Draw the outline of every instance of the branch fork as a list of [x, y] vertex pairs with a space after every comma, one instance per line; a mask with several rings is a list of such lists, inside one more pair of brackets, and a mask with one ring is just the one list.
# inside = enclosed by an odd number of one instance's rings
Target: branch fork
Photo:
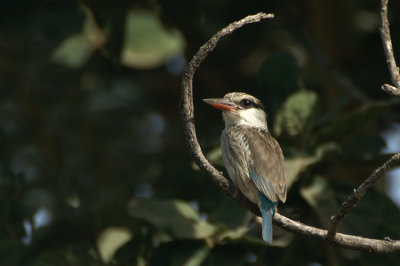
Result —
[[391, 78], [392, 85], [388, 84], [384, 84], [382, 87], [382, 90], [391, 95], [396, 97], [400, 97], [400, 75], [399, 68], [396, 63], [394, 55], [391, 37], [389, 26], [389, 22], [387, 17], [388, 13], [388, 0], [381, 0], [381, 23], [380, 32], [384, 50]]

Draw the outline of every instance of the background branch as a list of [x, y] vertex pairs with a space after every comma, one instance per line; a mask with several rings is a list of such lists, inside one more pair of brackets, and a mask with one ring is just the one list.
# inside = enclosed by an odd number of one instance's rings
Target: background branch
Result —
[[390, 31], [389, 24], [387, 16], [388, 12], [388, 0], [381, 0], [381, 26], [380, 31], [387, 63], [391, 77], [391, 81], [393, 85], [385, 84], [382, 86], [382, 90], [396, 97], [400, 97], [400, 76], [399, 69], [396, 63], [393, 50]]
[[331, 225], [328, 231], [328, 239], [332, 239], [336, 233], [339, 225], [347, 213], [356, 207], [357, 203], [363, 196], [368, 188], [377, 180], [382, 176], [390, 169], [394, 166], [399, 163], [400, 159], [400, 153], [394, 155], [387, 161], [370, 175], [358, 188], [354, 190], [353, 194], [348, 197], [343, 203], [341, 208], [336, 215], [331, 218]]
[[[237, 201], [248, 210], [259, 216], [259, 211], [257, 206], [251, 202], [241, 194], [234, 196], [234, 188], [221, 173], [212, 166], [202, 153], [196, 134], [194, 120], [193, 91], [193, 77], [197, 69], [205, 58], [215, 47], [218, 41], [223, 37], [230, 34], [239, 28], [245, 25], [261, 21], [262, 19], [273, 18], [273, 14], [258, 13], [258, 14], [246, 17], [240, 21], [234, 22], [221, 30], [203, 45], [193, 57], [186, 67], [182, 79], [182, 84], [180, 109], [186, 141], [190, 151], [195, 161], [201, 169], [205, 171], [212, 180], [229, 196]], [[329, 241], [334, 244], [341, 247], [364, 251], [380, 253], [400, 252], [400, 241], [370, 239], [361, 237], [337, 233]], [[328, 231], [309, 226], [292, 220], [277, 213], [274, 216], [274, 223], [284, 229], [314, 239], [328, 241]], [[376, 170], [379, 171], [387, 171], [387, 164], [391, 165], [398, 161], [398, 156], [381, 166], [386, 170]], [[379, 172], [379, 174], [372, 174], [377, 177], [383, 173]], [[369, 185], [364, 185], [365, 190]]]

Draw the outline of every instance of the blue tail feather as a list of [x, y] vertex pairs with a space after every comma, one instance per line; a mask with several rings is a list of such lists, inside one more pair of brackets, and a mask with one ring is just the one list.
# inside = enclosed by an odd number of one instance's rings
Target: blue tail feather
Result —
[[275, 207], [277, 203], [275, 202], [270, 201], [264, 194], [260, 193], [259, 197], [261, 202], [261, 206], [260, 210], [262, 215], [262, 236], [264, 241], [270, 244], [272, 241], [272, 218], [275, 211]]

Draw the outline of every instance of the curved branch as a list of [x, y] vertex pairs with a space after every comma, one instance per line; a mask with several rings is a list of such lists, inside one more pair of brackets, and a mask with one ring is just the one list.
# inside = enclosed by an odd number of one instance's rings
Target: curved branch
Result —
[[328, 239], [332, 239], [336, 233], [338, 227], [340, 223], [347, 213], [356, 207], [357, 203], [363, 196], [368, 188], [378, 179], [382, 176], [390, 169], [394, 166], [399, 163], [400, 159], [400, 153], [394, 155], [387, 161], [370, 175], [358, 188], [354, 190], [353, 194], [346, 199], [343, 203], [341, 208], [338, 213], [331, 218], [331, 225], [328, 231]]
[[382, 86], [382, 90], [393, 96], [400, 97], [400, 76], [399, 69], [396, 63], [393, 50], [390, 31], [389, 24], [387, 16], [388, 10], [388, 0], [381, 0], [381, 25], [380, 32], [387, 63], [391, 77], [391, 81], [393, 85], [385, 84]]
[[[246, 17], [240, 21], [234, 22], [224, 28], [216, 34], [201, 47], [185, 68], [182, 79], [182, 84], [180, 108], [186, 142], [195, 161], [200, 168], [229, 196], [234, 199], [244, 207], [258, 216], [260, 216], [259, 208], [240, 193], [235, 193], [234, 188], [221, 173], [212, 166], [203, 154], [196, 135], [194, 120], [193, 91], [193, 77], [200, 64], [215, 47], [218, 41], [223, 37], [230, 34], [239, 28], [245, 25], [261, 21], [263, 19], [273, 18], [273, 14], [258, 13], [258, 14]], [[329, 242], [341, 247], [364, 251], [380, 253], [400, 252], [400, 241], [370, 239], [361, 237], [337, 233]], [[320, 229], [297, 222], [283, 216], [275, 212], [273, 223], [289, 231], [311, 238], [323, 241], [328, 241], [328, 231]]]
[[234, 189], [220, 172], [215, 169], [208, 161], [203, 154], [197, 139], [195, 128], [194, 119], [193, 92], [193, 77], [196, 70], [209, 53], [214, 49], [218, 41], [223, 37], [230, 34], [241, 27], [245, 25], [258, 22], [264, 19], [270, 19], [274, 17], [274, 14], [259, 13], [255, 15], [248, 16], [239, 21], [231, 23], [216, 34], [203, 45], [199, 49], [195, 55], [185, 68], [182, 79], [181, 103], [180, 104], [181, 115], [186, 141], [197, 165], [208, 174], [227, 195], [239, 201], [242, 205], [256, 214], [259, 215], [259, 211], [256, 206], [239, 193], [235, 196]]

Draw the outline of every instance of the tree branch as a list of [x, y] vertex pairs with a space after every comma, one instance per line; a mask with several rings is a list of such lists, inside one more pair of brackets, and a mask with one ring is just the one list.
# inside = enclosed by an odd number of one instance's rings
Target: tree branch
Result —
[[393, 96], [400, 97], [400, 75], [398, 66], [396, 64], [392, 44], [391, 37], [387, 15], [388, 11], [388, 0], [381, 0], [381, 25], [380, 32], [387, 63], [391, 77], [391, 81], [393, 85], [385, 84], [382, 86], [382, 90], [389, 94]]
[[193, 92], [193, 77], [195, 72], [201, 63], [206, 57], [215, 47], [218, 41], [223, 37], [232, 33], [236, 30], [248, 24], [259, 22], [263, 19], [270, 19], [274, 17], [274, 14], [259, 13], [255, 15], [248, 16], [239, 21], [231, 23], [231, 24], [224, 28], [208, 40], [204, 45], [200, 47], [196, 54], [185, 68], [182, 80], [181, 103], [180, 102], [181, 117], [183, 124], [184, 131], [187, 144], [197, 165], [208, 174], [217, 185], [229, 196], [237, 200], [246, 208], [259, 215], [259, 211], [256, 206], [239, 193], [234, 197], [234, 189], [220, 172], [215, 169], [208, 161], [203, 154], [197, 139], [195, 128], [194, 119]]
[[[234, 188], [221, 173], [212, 166], [203, 154], [196, 135], [194, 120], [193, 91], [193, 77], [200, 64], [215, 47], [218, 41], [223, 37], [230, 34], [239, 28], [245, 25], [261, 21], [263, 19], [273, 18], [273, 14], [258, 13], [258, 14], [246, 17], [239, 21], [232, 23], [217, 33], [201, 47], [185, 68], [182, 79], [181, 101], [180, 106], [181, 117], [186, 141], [190, 151], [196, 163], [227, 195], [234, 199], [244, 207], [258, 216], [261, 216], [257, 206], [239, 193], [234, 194]], [[363, 251], [381, 253], [400, 252], [400, 241], [370, 239], [361, 237], [337, 233], [329, 242], [340, 247], [348, 248]], [[285, 217], [275, 212], [273, 223], [289, 231], [311, 238], [323, 241], [327, 241], [328, 231], [303, 224]]]
[[328, 239], [333, 239], [337, 231], [337, 229], [340, 223], [349, 211], [356, 207], [357, 203], [364, 195], [367, 189], [378, 179], [382, 176], [390, 169], [394, 166], [399, 163], [400, 159], [400, 153], [394, 155], [387, 161], [370, 175], [358, 188], [354, 190], [353, 194], [348, 197], [343, 203], [341, 208], [335, 216], [331, 217], [331, 225], [328, 231]]
[[[384, 240], [372, 239], [356, 236], [339, 233], [337, 233], [331, 241], [332, 244], [339, 247], [356, 250], [374, 253], [394, 253], [400, 251], [400, 241], [396, 241], [386, 238]], [[308, 237], [316, 240], [323, 241], [327, 241], [328, 231], [314, 227], [306, 225], [296, 221], [290, 219], [275, 212], [274, 219], [274, 223], [280, 227], [288, 231]], [[257, 223], [261, 223], [261, 218], [257, 216]]]

